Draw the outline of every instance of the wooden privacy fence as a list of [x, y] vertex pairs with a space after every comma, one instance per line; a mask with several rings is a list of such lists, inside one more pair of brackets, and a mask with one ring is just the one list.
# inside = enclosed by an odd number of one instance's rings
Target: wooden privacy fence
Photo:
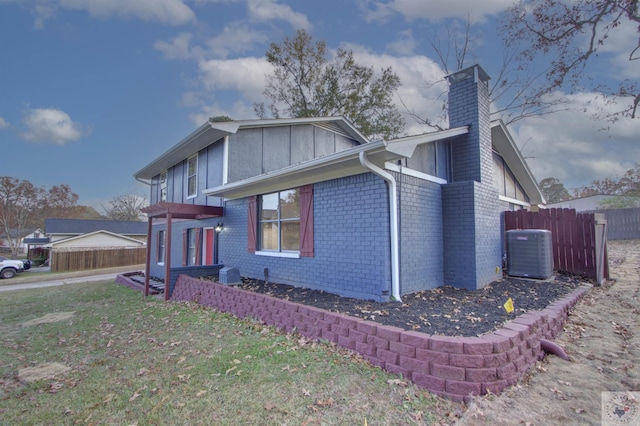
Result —
[[605, 278], [609, 278], [608, 261], [606, 250], [606, 222], [602, 215], [591, 213], [576, 213], [576, 209], [561, 209], [553, 208], [533, 212], [522, 210], [505, 212], [504, 222], [506, 231], [514, 229], [545, 229], [551, 231], [554, 269], [561, 272], [566, 272], [583, 276], [596, 280], [600, 284]]
[[130, 248], [100, 249], [90, 250], [62, 251], [52, 251], [50, 262], [52, 272], [76, 271], [107, 268], [133, 265], [144, 264], [146, 260], [146, 247]]

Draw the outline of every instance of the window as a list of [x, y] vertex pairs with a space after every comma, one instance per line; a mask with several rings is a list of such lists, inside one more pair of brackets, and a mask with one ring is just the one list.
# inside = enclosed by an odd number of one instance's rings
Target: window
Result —
[[160, 201], [167, 201], [167, 172], [165, 171], [160, 174]]
[[259, 204], [260, 208], [259, 215], [259, 241], [261, 250], [281, 252], [300, 250], [300, 204], [299, 202], [300, 194], [298, 189], [294, 189], [260, 196]]
[[197, 185], [198, 163], [198, 155], [196, 154], [189, 158], [187, 167], [188, 171], [187, 180], [187, 197], [195, 197], [197, 194]]
[[187, 265], [196, 265], [196, 229], [187, 229]]
[[263, 195], [248, 197], [248, 241], [247, 246], [248, 252], [263, 255], [270, 255], [282, 257], [314, 257], [314, 224], [313, 201], [313, 185], [309, 184], [296, 189]]
[[165, 244], [166, 244], [165, 240], [166, 230], [162, 230], [158, 232], [157, 251], [157, 263], [161, 264], [164, 263], [165, 259]]

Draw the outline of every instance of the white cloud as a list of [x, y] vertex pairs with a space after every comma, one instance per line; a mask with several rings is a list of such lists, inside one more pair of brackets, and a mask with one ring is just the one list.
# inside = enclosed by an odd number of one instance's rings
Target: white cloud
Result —
[[0, 129], [4, 129], [10, 127], [10, 123], [7, 121], [2, 117], [0, 117]]
[[387, 49], [392, 52], [404, 56], [413, 54], [418, 46], [418, 42], [414, 37], [412, 29], [408, 29], [398, 33], [398, 37], [396, 41], [391, 42], [386, 45]]
[[294, 11], [287, 5], [280, 4], [273, 0], [248, 0], [248, 9], [250, 18], [254, 21], [259, 22], [269, 22], [279, 20], [287, 22], [295, 29], [303, 29], [307, 30], [311, 28], [311, 24], [305, 15]]
[[199, 69], [203, 85], [209, 90], [236, 90], [240, 92], [245, 99], [256, 100], [260, 98], [265, 84], [265, 75], [272, 73], [272, 67], [264, 58], [247, 57], [227, 60], [208, 60], [199, 62]]
[[191, 33], [185, 32], [173, 37], [169, 42], [160, 40], [155, 42], [153, 46], [156, 50], [160, 51], [166, 59], [189, 59], [197, 57], [201, 54], [200, 49], [191, 46], [191, 42], [193, 37]]
[[445, 122], [438, 119], [442, 114], [442, 107], [445, 100], [448, 87], [444, 79], [445, 74], [438, 64], [426, 56], [418, 55], [396, 56], [374, 54], [362, 46], [352, 45], [343, 46], [353, 52], [356, 62], [361, 65], [373, 67], [374, 71], [378, 72], [384, 68], [391, 67], [400, 79], [401, 85], [394, 100], [398, 108], [403, 114], [406, 121], [405, 132], [409, 135], [433, 131], [434, 129], [418, 123], [412, 114], [433, 120], [438, 124], [446, 126]]
[[490, 0], [480, 1], [458, 0], [392, 0], [387, 2], [379, 1], [372, 1], [367, 6], [368, 10], [365, 11], [365, 19], [370, 22], [375, 21], [384, 21], [395, 13], [399, 13], [408, 20], [423, 19], [433, 22], [446, 18], [456, 17], [466, 19], [468, 16], [472, 22], [479, 22], [483, 21], [488, 17], [499, 13], [503, 11], [513, 4], [513, 0]]
[[207, 41], [207, 45], [210, 53], [215, 57], [221, 58], [225, 58], [234, 53], [241, 53], [246, 52], [252, 49], [255, 43], [263, 43], [267, 41], [266, 35], [258, 31], [253, 30], [250, 25], [242, 22], [234, 22], [225, 27], [222, 33]]
[[596, 93], [582, 93], [574, 95], [563, 95], [575, 107], [571, 110], [525, 120], [509, 129], [526, 157], [535, 157], [528, 160], [529, 165], [538, 181], [548, 177], [556, 177], [568, 188], [575, 188], [588, 185], [595, 179], [612, 178], [619, 177], [634, 166], [640, 156], [640, 147], [637, 143], [637, 136], [640, 132], [640, 120], [625, 119], [614, 124], [594, 118], [593, 113], [605, 111], [614, 111], [616, 107], [608, 103]]
[[33, 8], [32, 12], [36, 15], [35, 28], [43, 28], [45, 21], [53, 17], [58, 9], [69, 9], [85, 11], [92, 16], [105, 18], [113, 16], [127, 17], [134, 17], [146, 21], [152, 21], [172, 25], [181, 25], [196, 21], [195, 12], [181, 0], [57, 0], [46, 2], [42, 0], [32, 0]]
[[38, 108], [28, 110], [23, 120], [24, 131], [21, 135], [23, 139], [30, 142], [45, 143], [52, 143], [61, 145], [78, 140], [83, 135], [82, 126], [75, 122], [73, 122], [68, 114], [61, 110], [52, 108]]

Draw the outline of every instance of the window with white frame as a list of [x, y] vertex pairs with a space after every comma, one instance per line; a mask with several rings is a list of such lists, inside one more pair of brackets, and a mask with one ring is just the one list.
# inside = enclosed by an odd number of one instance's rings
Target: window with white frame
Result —
[[157, 252], [157, 263], [161, 264], [165, 262], [165, 248], [166, 244], [165, 240], [166, 236], [166, 231], [161, 229], [158, 233]]
[[167, 172], [165, 171], [160, 174], [160, 201], [167, 201]]
[[296, 252], [300, 250], [300, 192], [298, 188], [274, 193], [262, 195], [259, 200], [259, 238], [260, 250], [264, 251], [283, 252]]
[[190, 228], [187, 232], [187, 265], [197, 265], [196, 252], [196, 234], [198, 229], [194, 228]]
[[197, 194], [197, 185], [198, 163], [198, 153], [188, 158], [187, 165], [187, 197], [195, 197]]

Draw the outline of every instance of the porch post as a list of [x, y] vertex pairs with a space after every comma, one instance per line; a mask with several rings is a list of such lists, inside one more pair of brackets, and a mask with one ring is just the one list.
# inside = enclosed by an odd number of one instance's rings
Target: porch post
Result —
[[171, 260], [172, 224], [172, 213], [168, 211], [166, 216], [167, 224], [166, 234], [165, 267], [165, 273], [164, 275], [165, 279], [164, 294], [165, 302], [169, 300], [170, 283], [171, 277], [170, 273], [171, 269]]
[[147, 240], [146, 253], [144, 287], [144, 295], [147, 296], [149, 295], [149, 284], [150, 264], [151, 252], [152, 230], [152, 225], [153, 217], [149, 215], [148, 222]]

